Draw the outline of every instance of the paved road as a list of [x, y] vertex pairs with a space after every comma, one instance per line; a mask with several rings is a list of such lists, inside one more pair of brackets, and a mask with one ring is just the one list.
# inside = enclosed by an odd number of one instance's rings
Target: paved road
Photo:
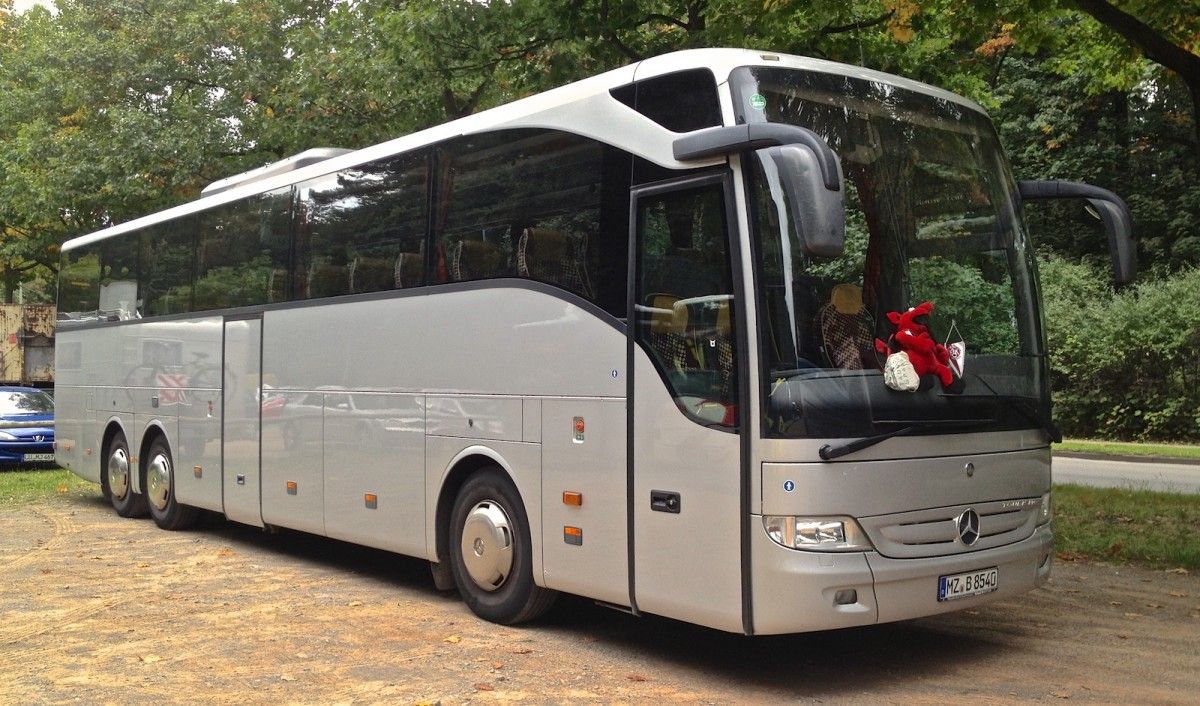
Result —
[[1154, 461], [1138, 461], [1126, 459], [1098, 459], [1071, 455], [1055, 454], [1053, 461], [1053, 475], [1055, 482], [1102, 487], [1127, 488], [1131, 489], [1200, 494], [1200, 465], [1195, 464]]

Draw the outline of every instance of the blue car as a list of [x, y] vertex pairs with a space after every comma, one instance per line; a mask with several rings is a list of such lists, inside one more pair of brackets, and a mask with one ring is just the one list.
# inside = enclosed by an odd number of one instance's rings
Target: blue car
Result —
[[0, 466], [23, 464], [52, 465], [54, 461], [54, 399], [42, 389], [24, 387], [0, 387]]

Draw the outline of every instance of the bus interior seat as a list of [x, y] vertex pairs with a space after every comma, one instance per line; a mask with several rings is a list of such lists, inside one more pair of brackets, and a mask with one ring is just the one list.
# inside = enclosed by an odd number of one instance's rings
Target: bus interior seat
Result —
[[310, 270], [307, 281], [308, 298], [313, 298], [342, 295], [350, 292], [349, 272], [346, 266], [323, 264], [313, 266]]
[[822, 344], [828, 363], [836, 368], [857, 370], [879, 368], [872, 336], [871, 317], [863, 305], [861, 288], [851, 284], [838, 284], [832, 288], [829, 302], [822, 307], [818, 315]]
[[399, 253], [394, 266], [394, 279], [396, 288], [418, 286], [424, 283], [424, 253]]
[[273, 303], [287, 301], [289, 297], [288, 276], [288, 270], [279, 268], [281, 269], [272, 269], [268, 276], [267, 294], [267, 298], [268, 303]]
[[357, 293], [384, 291], [395, 288], [395, 263], [389, 259], [373, 257], [355, 257], [349, 268], [350, 292]]
[[506, 272], [503, 252], [498, 245], [478, 240], [460, 240], [451, 245], [451, 274], [454, 281], [464, 281], [503, 276]]
[[587, 297], [591, 298], [591, 289], [584, 259], [586, 255], [586, 236], [571, 237], [557, 231], [537, 228], [525, 228], [522, 233], [518, 248], [518, 271], [521, 276], [556, 284]]

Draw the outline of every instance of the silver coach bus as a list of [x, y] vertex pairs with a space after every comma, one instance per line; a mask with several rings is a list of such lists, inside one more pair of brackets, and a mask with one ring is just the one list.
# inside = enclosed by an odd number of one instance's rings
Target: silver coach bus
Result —
[[[894, 621], [963, 608], [1030, 590], [1048, 579], [1052, 557], [1049, 395], [1033, 250], [1022, 222], [1022, 202], [1032, 198], [1085, 197], [1106, 221], [1119, 279], [1132, 277], [1128, 212], [1113, 194], [1077, 183], [1014, 181], [986, 114], [962, 97], [889, 75], [823, 61], [740, 50], [699, 50], [661, 56], [361, 151], [319, 150], [211, 185], [197, 201], [71, 240], [63, 246], [57, 342], [57, 461], [100, 487], [121, 516], [148, 514], [164, 529], [186, 529], [203, 509], [247, 525], [290, 528], [428, 559], [439, 588], [456, 588], [477, 615], [504, 624], [534, 619], [563, 591], [638, 614], [651, 613], [744, 634], [788, 633]], [[952, 385], [926, 374], [915, 390], [892, 389], [883, 371], [893, 315], [929, 301], [928, 337], [959, 352]]]

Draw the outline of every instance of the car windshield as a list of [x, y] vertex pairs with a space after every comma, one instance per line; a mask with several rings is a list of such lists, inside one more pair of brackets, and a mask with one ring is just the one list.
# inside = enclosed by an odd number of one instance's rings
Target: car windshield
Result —
[[[764, 152], [747, 169], [757, 259], [765, 426], [767, 436], [843, 437], [887, 433], [899, 426], [917, 424], [934, 429], [967, 422], [999, 429], [1028, 427], [1046, 412], [1044, 361], [1031, 249], [1019, 217], [1012, 178], [988, 117], [952, 96], [845, 76], [770, 68], [741, 68], [734, 76], [735, 101], [745, 122], [780, 122], [806, 127], [824, 138], [840, 157], [846, 192], [846, 248], [836, 259], [811, 256], [802, 249], [781, 182]], [[933, 312], [922, 319], [935, 342], [964, 352], [961, 381], [949, 395], [940, 381], [926, 375], [915, 392], [898, 392], [884, 384], [885, 355], [875, 346], [896, 331], [892, 318], [925, 302], [933, 303]]]
[[25, 415], [52, 415], [54, 411], [53, 398], [41, 391], [30, 391], [0, 390], [0, 416], [7, 417]]

